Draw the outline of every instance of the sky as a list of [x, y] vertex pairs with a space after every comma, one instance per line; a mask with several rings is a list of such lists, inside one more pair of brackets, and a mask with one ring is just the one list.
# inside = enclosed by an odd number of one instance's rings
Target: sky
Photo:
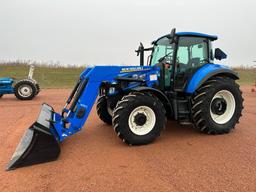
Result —
[[214, 42], [214, 48], [219, 47], [228, 54], [228, 58], [220, 62], [229, 66], [254, 65], [253, 61], [256, 60], [256, 37], [256, 0], [250, 0], [148, 0], [21, 0], [0, 0], [0, 60], [13, 60], [17, 59], [26, 60], [35, 60], [39, 62], [58, 62], [64, 65], [68, 64], [77, 65], [139, 65], [139, 60], [134, 51], [138, 47], [139, 42], [143, 42], [145, 47], [151, 46], [151, 42], [161, 36], [169, 33], [174, 26], [177, 31], [193, 31], [217, 35], [220, 39]]

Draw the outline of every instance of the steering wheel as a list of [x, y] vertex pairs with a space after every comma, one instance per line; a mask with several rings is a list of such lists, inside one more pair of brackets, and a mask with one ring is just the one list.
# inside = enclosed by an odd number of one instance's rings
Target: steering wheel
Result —
[[208, 63], [208, 59], [202, 59], [204, 60], [200, 60], [200, 64], [203, 64]]
[[166, 62], [164, 63], [165, 69], [170, 69], [170, 68], [172, 64], [168, 62]]
[[171, 61], [167, 61], [166, 57], [164, 60], [159, 63], [162, 63], [164, 65], [165, 69], [169, 69], [171, 67], [172, 63], [169, 62]]

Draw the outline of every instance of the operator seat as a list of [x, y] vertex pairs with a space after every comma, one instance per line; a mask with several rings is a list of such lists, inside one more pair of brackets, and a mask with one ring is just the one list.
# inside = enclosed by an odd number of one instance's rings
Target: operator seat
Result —
[[195, 68], [196, 67], [200, 64], [200, 58], [198, 57], [194, 57], [196, 58], [191, 58], [188, 62], [187, 67], [191, 69]]

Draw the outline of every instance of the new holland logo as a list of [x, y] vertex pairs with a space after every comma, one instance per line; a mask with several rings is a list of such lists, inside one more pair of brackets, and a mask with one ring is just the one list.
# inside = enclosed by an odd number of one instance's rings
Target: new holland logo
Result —
[[120, 72], [123, 73], [131, 72], [144, 71], [150, 70], [150, 68], [136, 67], [128, 67], [126, 68], [122, 68]]

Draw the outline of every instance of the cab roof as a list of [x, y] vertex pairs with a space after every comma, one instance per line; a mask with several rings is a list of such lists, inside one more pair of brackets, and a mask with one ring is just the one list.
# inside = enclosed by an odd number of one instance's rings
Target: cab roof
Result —
[[203, 37], [207, 38], [213, 41], [218, 39], [219, 38], [215, 35], [211, 35], [202, 33], [194, 32], [177, 32], [176, 35], [179, 36], [190, 36]]
[[[212, 41], [214, 41], [218, 39], [219, 38], [215, 35], [211, 35], [202, 33], [194, 32], [177, 32], [176, 35], [179, 36], [189, 36], [198, 37], [202, 37], [210, 39]], [[170, 37], [170, 34], [166, 34], [168, 35], [165, 35], [159, 38], [155, 41], [153, 42], [156, 42], [161, 39], [165, 37]]]

